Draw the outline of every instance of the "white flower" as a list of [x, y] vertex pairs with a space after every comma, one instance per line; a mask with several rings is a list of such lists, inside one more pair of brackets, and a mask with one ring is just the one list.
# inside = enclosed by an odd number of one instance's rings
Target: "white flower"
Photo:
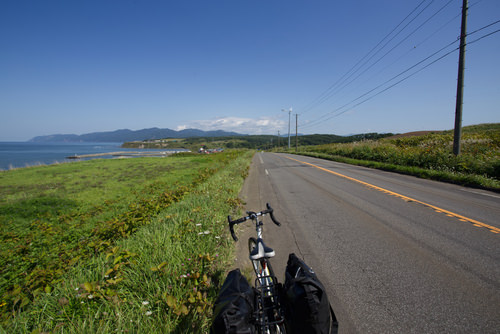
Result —
[[91, 294], [89, 294], [88, 297], [88, 299], [92, 299], [95, 297]]
[[152, 311], [148, 311], [145, 313], [146, 316], [150, 316], [152, 313]]
[[143, 300], [142, 305], [148, 305], [149, 303], [149, 301], [144, 301]]
[[202, 224], [201, 223], [197, 223], [196, 226], [201, 226]]

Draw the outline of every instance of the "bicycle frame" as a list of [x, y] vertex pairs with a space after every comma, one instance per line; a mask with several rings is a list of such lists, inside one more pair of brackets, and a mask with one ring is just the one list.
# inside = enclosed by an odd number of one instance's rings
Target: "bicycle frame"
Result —
[[249, 238], [249, 257], [251, 261], [256, 275], [255, 286], [257, 294], [255, 317], [257, 322], [259, 333], [285, 333], [283, 311], [281, 308], [279, 300], [279, 293], [280, 285], [275, 276], [271, 265], [269, 259], [275, 255], [274, 250], [266, 246], [263, 241], [263, 221], [259, 220], [259, 216], [270, 215], [272, 221], [278, 226], [282, 225], [274, 218], [273, 209], [267, 203], [267, 209], [260, 212], [247, 212], [247, 216], [233, 221], [229, 215], [228, 217], [229, 225], [232, 237], [236, 241], [238, 240], [234, 232], [233, 226], [244, 222], [249, 219], [255, 222], [256, 228], [257, 240], [253, 237]]

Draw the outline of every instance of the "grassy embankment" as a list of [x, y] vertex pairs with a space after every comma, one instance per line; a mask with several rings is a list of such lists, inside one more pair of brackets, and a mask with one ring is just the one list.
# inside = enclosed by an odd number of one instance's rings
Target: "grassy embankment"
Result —
[[234, 151], [215, 155], [180, 155], [167, 158], [143, 158], [120, 160], [97, 160], [0, 172], [0, 300], [1, 329], [7, 332], [160, 332], [206, 332], [214, 301], [232, 251], [225, 219], [239, 204], [238, 193], [248, 169], [252, 152]]
[[333, 144], [299, 147], [299, 154], [311, 156], [407, 174], [430, 179], [495, 190], [500, 190], [500, 123], [464, 127], [463, 130], [461, 155], [457, 156], [453, 155], [453, 131], [446, 131], [422, 136], [390, 138], [343, 144]]

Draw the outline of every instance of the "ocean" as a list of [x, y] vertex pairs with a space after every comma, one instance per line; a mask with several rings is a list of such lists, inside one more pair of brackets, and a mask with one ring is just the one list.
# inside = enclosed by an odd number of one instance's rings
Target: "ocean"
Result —
[[[0, 170], [5, 170], [17, 168], [74, 161], [66, 158], [71, 156], [114, 152], [141, 151], [147, 152], [156, 151], [160, 152], [171, 151], [167, 149], [143, 149], [145, 150], [120, 148], [121, 143], [45, 143], [23, 142], [0, 142]], [[107, 157], [98, 157], [102, 159]]]

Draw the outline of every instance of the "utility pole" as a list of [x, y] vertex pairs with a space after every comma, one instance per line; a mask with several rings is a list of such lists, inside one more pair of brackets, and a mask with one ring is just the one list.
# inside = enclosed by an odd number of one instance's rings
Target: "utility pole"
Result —
[[280, 133], [278, 129], [278, 151], [280, 148]]
[[295, 142], [296, 146], [295, 151], [298, 152], [298, 114], [294, 114], [296, 115], [296, 136], [295, 140], [296, 138], [296, 144]]
[[[290, 149], [290, 120], [292, 109], [291, 107], [288, 111], [289, 115], [288, 130], [288, 149]], [[288, 112], [284, 109], [281, 110], [286, 112]]]
[[460, 154], [460, 148], [462, 120], [463, 96], [464, 72], [465, 51], [466, 41], [467, 26], [467, 22], [468, 0], [463, 0], [462, 11], [461, 30], [460, 37], [459, 60], [456, 101], [455, 122], [454, 133], [453, 152], [456, 156]]

